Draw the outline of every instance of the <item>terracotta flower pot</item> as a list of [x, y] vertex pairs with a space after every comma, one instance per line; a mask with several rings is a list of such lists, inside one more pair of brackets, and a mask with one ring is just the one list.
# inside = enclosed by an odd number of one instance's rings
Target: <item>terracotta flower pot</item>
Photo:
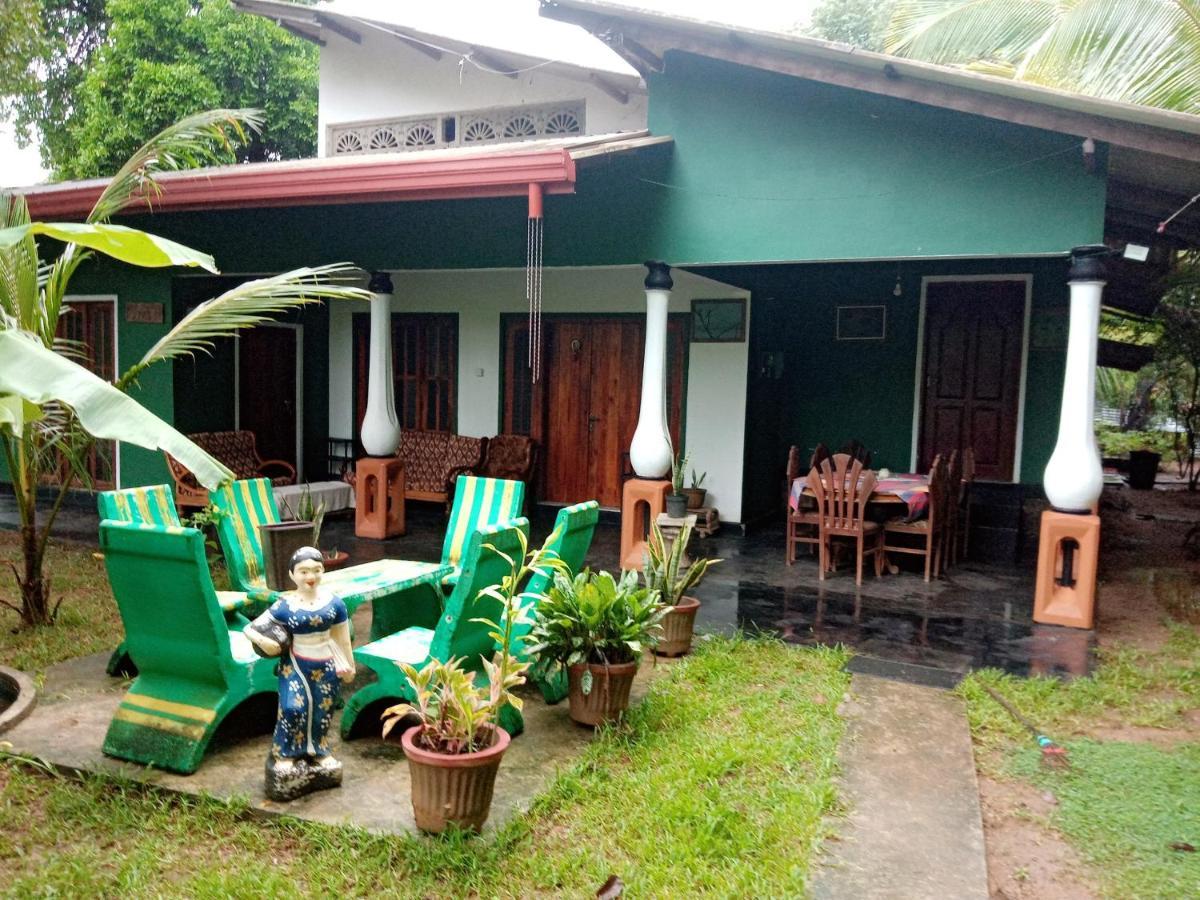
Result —
[[707, 490], [702, 488], [686, 488], [682, 490], [687, 499], [687, 510], [693, 510], [699, 509], [704, 506]]
[[264, 562], [264, 575], [267, 587], [274, 591], [291, 590], [294, 586], [290, 579], [288, 567], [293, 554], [302, 547], [313, 545], [314, 529], [312, 522], [294, 521], [259, 525], [259, 530]]
[[[617, 719], [628, 706], [632, 684], [639, 664], [634, 662], [607, 666], [582, 663], [570, 666], [568, 670], [569, 688], [569, 713], [572, 720], [582, 725], [595, 726]], [[592, 677], [591, 691], [585, 695], [582, 688], [583, 673], [590, 670]]]
[[510, 742], [510, 735], [502, 728], [495, 728], [495, 741], [491, 747], [472, 753], [452, 755], [432, 752], [417, 746], [414, 739], [425, 729], [423, 725], [404, 731], [401, 743], [410, 768], [412, 804], [417, 827], [424, 832], [440, 833], [452, 824], [479, 832], [489, 815], [495, 781], [502, 757]]
[[684, 655], [690, 650], [693, 638], [695, 616], [701, 605], [700, 601], [692, 597], [683, 597], [662, 620], [663, 633], [654, 651], [659, 655], [672, 657]]

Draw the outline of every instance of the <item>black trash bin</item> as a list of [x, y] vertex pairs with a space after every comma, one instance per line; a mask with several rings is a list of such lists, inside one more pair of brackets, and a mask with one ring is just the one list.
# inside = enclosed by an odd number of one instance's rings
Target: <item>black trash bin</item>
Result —
[[1144, 490], [1153, 489], [1161, 457], [1159, 453], [1151, 451], [1129, 451], [1129, 463], [1128, 482], [1131, 489]]

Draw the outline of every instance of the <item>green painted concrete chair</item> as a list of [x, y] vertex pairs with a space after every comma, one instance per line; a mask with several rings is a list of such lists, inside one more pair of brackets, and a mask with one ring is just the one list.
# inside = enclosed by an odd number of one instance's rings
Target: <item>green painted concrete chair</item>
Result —
[[[396, 664], [399, 660], [420, 668], [431, 659], [445, 661], [452, 657], [462, 657], [464, 667], [476, 673], [477, 683], [487, 683], [481, 660], [492, 656], [496, 646], [488, 626], [472, 620], [478, 617], [497, 618], [500, 614], [499, 603], [490, 597], [477, 598], [481, 589], [498, 583], [511, 572], [509, 564], [496, 550], [516, 560], [522, 554], [519, 533], [528, 534], [528, 520], [521, 518], [506, 523], [473, 530], [463, 556], [461, 574], [434, 628], [410, 627], [354, 650], [357, 662], [373, 671], [379, 680], [362, 688], [349, 698], [343, 712], [341, 728], [343, 737], [350, 737], [360, 714], [369, 706], [383, 700], [413, 699], [404, 673]], [[500, 717], [500, 725], [514, 735], [523, 730], [523, 720], [518, 711], [507, 706]]]
[[[573, 575], [580, 570], [590, 546], [599, 517], [599, 503], [593, 500], [562, 508], [557, 515], [554, 527], [547, 539], [546, 547], [567, 565]], [[532, 677], [548, 703], [557, 703], [566, 697], [568, 687], [565, 669], [548, 678]], [[544, 594], [553, 583], [553, 572], [548, 568], [532, 575], [524, 588], [525, 592], [540, 595]], [[532, 628], [532, 621], [517, 628], [515, 633], [517, 638], [514, 650], [519, 659], [527, 659], [522, 641]], [[535, 612], [535, 608], [530, 610], [531, 616]]]
[[[382, 637], [412, 625], [434, 625], [442, 607], [437, 583], [447, 572], [449, 567], [436, 563], [388, 559], [381, 559], [325, 573], [321, 587], [340, 595], [351, 614], [365, 602], [373, 601], [371, 638]], [[278, 523], [280, 518], [269, 478], [237, 480], [209, 494], [212, 502], [225, 513], [216, 526], [232, 584], [260, 604], [268, 604], [273, 598], [265, 580], [263, 554], [259, 533], [259, 525]]]
[[443, 545], [442, 564], [452, 566], [453, 572], [443, 579], [443, 587], [448, 590], [453, 588], [461, 572], [463, 555], [476, 529], [517, 518], [524, 507], [525, 482], [463, 475], [457, 478], [452, 509]]
[[126, 631], [126, 644], [140, 671], [114, 715], [103, 743], [105, 754], [186, 774], [196, 771], [210, 740], [224, 718], [241, 703], [254, 695], [276, 692], [275, 660], [258, 657], [241, 631], [229, 627], [208, 570], [202, 532], [181, 526], [105, 520], [100, 523], [100, 544], [111, 585]]
[[[108, 520], [165, 526], [177, 526], [181, 524], [170, 488], [164, 484], [101, 492], [96, 496], [101, 520]], [[229, 626], [239, 629], [250, 621], [242, 612], [252, 605], [243, 592], [217, 592]], [[111, 655], [106, 667], [107, 673], [112, 676], [136, 676], [137, 669], [127, 649], [126, 642], [122, 642]]]

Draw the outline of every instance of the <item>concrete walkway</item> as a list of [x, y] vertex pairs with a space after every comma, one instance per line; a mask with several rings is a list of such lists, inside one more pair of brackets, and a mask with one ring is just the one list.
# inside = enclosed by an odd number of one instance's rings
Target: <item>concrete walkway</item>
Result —
[[847, 815], [838, 828], [839, 838], [828, 843], [821, 868], [816, 872], [812, 886], [814, 897], [840, 900], [868, 898], [988, 900], [986, 860], [980, 806], [971, 743], [962, 702], [949, 692], [855, 673], [847, 706], [848, 732], [841, 751], [842, 789]]

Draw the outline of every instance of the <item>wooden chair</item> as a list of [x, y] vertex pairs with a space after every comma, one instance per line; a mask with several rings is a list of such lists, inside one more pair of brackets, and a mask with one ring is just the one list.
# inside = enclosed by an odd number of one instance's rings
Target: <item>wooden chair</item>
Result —
[[231, 628], [209, 574], [202, 533], [196, 529], [171, 525], [103, 520], [98, 532], [108, 576], [126, 634], [126, 643], [139, 673], [115, 712], [103, 742], [104, 754], [187, 774], [195, 771], [221, 721], [239, 704], [254, 695], [276, 693], [278, 682], [275, 671], [278, 660], [259, 657], [239, 627]]
[[945, 495], [945, 515], [943, 520], [941, 562], [942, 571], [957, 562], [957, 546], [959, 539], [960, 513], [960, 500], [962, 469], [960, 451], [956, 448], [950, 452], [946, 466]]
[[[927, 517], [910, 523], [903, 518], [892, 519], [884, 524], [883, 548], [885, 553], [899, 553], [925, 555], [925, 581], [929, 583], [932, 573], [936, 575], [940, 570], [943, 549], [942, 534], [945, 515], [947, 469], [945, 461], [939, 453], [934, 459], [930, 469], [929, 500]], [[915, 536], [922, 539], [920, 546], [890, 543], [888, 539], [899, 535]]]
[[959, 532], [960, 543], [954, 549], [956, 563], [961, 549], [961, 557], [966, 560], [969, 544], [971, 509], [971, 494], [976, 468], [974, 451], [972, 447], [968, 447], [963, 450], [958, 502]]
[[[357, 719], [366, 708], [381, 701], [413, 700], [412, 689], [397, 662], [408, 663], [419, 669], [432, 659], [444, 662], [458, 657], [466, 670], [473, 672], [477, 683], [486, 684], [487, 677], [482, 661], [491, 659], [496, 645], [490, 627], [480, 622], [480, 618], [500, 619], [501, 607], [497, 600], [481, 593], [482, 589], [499, 583], [504, 576], [512, 574], [508, 558], [517, 559], [522, 555], [518, 532], [528, 533], [528, 520], [521, 518], [509, 522], [476, 528], [471, 532], [460, 576], [433, 628], [414, 626], [375, 640], [355, 650], [356, 661], [376, 674], [377, 680], [354, 693], [348, 700], [342, 716], [341, 733], [344, 738], [350, 738]], [[507, 706], [502, 712], [500, 724], [514, 736], [524, 728], [519, 711]]]
[[809, 499], [802, 496], [798, 508], [793, 510], [790, 505], [790, 494], [794, 481], [801, 476], [799, 447], [792, 445], [789, 450], [785, 482], [786, 514], [785, 524], [786, 534], [786, 565], [792, 565], [795, 560], [795, 548], [797, 543], [808, 543], [814, 553], [820, 541], [819, 530], [819, 518], [814, 504]]
[[871, 464], [872, 458], [871, 452], [864, 443], [857, 439], [852, 439], [845, 444], [839, 453], [848, 455], [860, 462], [864, 468], [869, 468]]
[[878, 523], [865, 520], [866, 507], [877, 480], [874, 472], [865, 469], [860, 461], [846, 454], [836, 454], [832, 458], [823, 460], [818, 468], [814, 468], [808, 475], [808, 485], [816, 499], [819, 521], [820, 579], [824, 580], [832, 550], [831, 541], [835, 538], [849, 538], [854, 540], [856, 549], [856, 585], [861, 585], [864, 555], [874, 555], [876, 577], [882, 574], [882, 531]]

